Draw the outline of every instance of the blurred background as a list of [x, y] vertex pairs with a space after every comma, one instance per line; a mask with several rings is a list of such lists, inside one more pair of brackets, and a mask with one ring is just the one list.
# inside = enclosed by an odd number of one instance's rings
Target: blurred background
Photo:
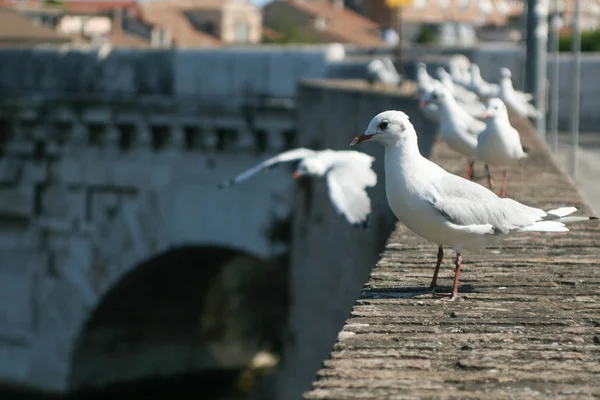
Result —
[[[222, 191], [216, 185], [271, 156], [295, 147], [344, 149], [377, 112], [392, 108], [406, 110], [417, 128], [423, 153], [428, 154], [437, 130], [418, 111], [414, 88], [415, 63], [423, 60], [433, 72], [440, 65], [450, 70], [465, 57], [478, 64], [485, 79], [496, 83], [500, 66], [511, 68], [514, 87], [533, 93], [546, 116], [535, 125], [592, 206], [600, 211], [600, 78], [600, 1], [438, 0], [177, 0], [0, 0], [0, 399], [105, 399], [156, 396], [172, 399], [297, 399], [308, 389], [396, 223], [385, 201], [380, 149], [360, 149], [379, 157], [375, 165], [380, 183], [370, 192], [375, 206], [369, 231], [356, 230], [338, 217], [329, 203], [325, 183], [290, 178], [294, 166], [283, 166]], [[391, 59], [401, 79], [391, 83], [370, 74], [369, 63], [383, 57]], [[325, 88], [338, 82], [350, 83], [355, 89], [332, 95]]]

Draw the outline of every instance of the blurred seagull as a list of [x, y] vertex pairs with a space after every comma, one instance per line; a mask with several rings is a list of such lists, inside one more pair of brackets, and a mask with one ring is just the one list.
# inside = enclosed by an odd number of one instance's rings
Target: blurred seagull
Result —
[[477, 146], [478, 135], [485, 129], [486, 125], [485, 123], [474, 118], [458, 104], [448, 89], [440, 84], [436, 84], [434, 89], [421, 103], [420, 108], [424, 107], [431, 102], [437, 104], [439, 108], [440, 128], [440, 137], [454, 151], [468, 158], [468, 164], [467, 179], [471, 179], [473, 173], [475, 158], [474, 151]]
[[371, 209], [371, 202], [365, 188], [375, 186], [377, 182], [377, 177], [371, 166], [374, 158], [364, 153], [355, 151], [341, 151], [327, 150], [317, 151], [304, 148], [297, 148], [282, 153], [266, 160], [218, 186], [220, 189], [240, 183], [260, 171], [270, 169], [282, 163], [299, 161], [296, 170], [291, 176], [295, 179], [305, 176], [321, 178], [326, 177], [330, 199], [337, 212], [341, 215], [351, 224], [357, 227], [366, 228]]
[[498, 97], [500, 94], [500, 88], [498, 84], [490, 83], [486, 81], [481, 77], [480, 70], [479, 66], [474, 63], [471, 66], [471, 81], [469, 87], [469, 89], [475, 93], [483, 99], [488, 99], [492, 97]]
[[367, 79], [370, 84], [374, 84], [375, 82], [379, 82], [383, 83], [387, 85], [398, 86], [401, 82], [401, 77], [389, 59], [388, 57], [383, 59], [376, 59], [371, 61], [367, 66]]
[[488, 101], [486, 126], [484, 130], [479, 134], [477, 146], [475, 152], [476, 159], [480, 160], [486, 163], [486, 169], [488, 180], [488, 188], [494, 189], [494, 182], [489, 169], [488, 165], [503, 166], [503, 185], [499, 196], [506, 196], [507, 171], [506, 166], [515, 163], [524, 158], [529, 157], [521, 143], [518, 131], [511, 126], [505, 104], [498, 98], [493, 98]]
[[541, 112], [536, 109], [533, 105], [528, 102], [532, 100], [532, 95], [521, 92], [515, 90], [513, 86], [511, 78], [512, 74], [508, 68], [501, 68], [500, 71], [501, 76], [500, 83], [500, 89], [498, 97], [506, 104], [507, 108], [523, 118], [538, 118], [542, 116]]

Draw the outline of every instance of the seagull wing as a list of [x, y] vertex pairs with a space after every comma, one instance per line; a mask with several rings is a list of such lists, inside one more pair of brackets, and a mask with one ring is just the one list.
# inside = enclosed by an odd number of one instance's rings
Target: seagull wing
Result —
[[329, 192], [330, 199], [337, 212], [345, 218], [352, 225], [365, 228], [371, 211], [371, 202], [366, 190], [367, 187], [375, 186], [377, 182], [377, 176], [370, 166], [375, 159], [363, 153], [350, 151], [338, 151], [326, 176]]
[[543, 210], [527, 206], [509, 198], [501, 198], [486, 188], [476, 183], [455, 175], [447, 174], [440, 179], [433, 181], [427, 190], [426, 201], [449, 222], [462, 229], [481, 234], [493, 234], [499, 232], [504, 234], [530, 225], [542, 219], [547, 214]]
[[306, 157], [314, 155], [316, 151], [304, 148], [298, 148], [287, 151], [268, 159], [253, 167], [243, 172], [239, 175], [220, 184], [218, 188], [222, 188], [234, 185], [265, 169], [273, 167], [284, 162], [289, 162], [305, 158]]

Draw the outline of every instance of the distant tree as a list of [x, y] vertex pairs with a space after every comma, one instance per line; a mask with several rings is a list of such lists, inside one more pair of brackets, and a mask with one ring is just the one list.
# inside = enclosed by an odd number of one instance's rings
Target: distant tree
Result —
[[44, 4], [53, 6], [62, 7], [64, 4], [63, 0], [44, 0], [43, 2]]
[[319, 43], [320, 39], [316, 36], [304, 32], [297, 26], [290, 25], [286, 26], [274, 27], [272, 29], [279, 34], [276, 38], [264, 38], [262, 43], [296, 44], [310, 44]]
[[[587, 31], [581, 33], [581, 52], [600, 52], [600, 27], [598, 29]], [[572, 35], [564, 35], [559, 38], [559, 52], [567, 52], [571, 51], [572, 41]]]
[[276, 37], [270, 38], [263, 38], [263, 43], [295, 44], [309, 44], [320, 43], [321, 41], [317, 35], [312, 35], [303, 31], [299, 26], [285, 17], [282, 13], [278, 13], [271, 24], [267, 25], [278, 34]]
[[422, 24], [421, 29], [419, 33], [416, 37], [414, 42], [421, 44], [427, 44], [432, 43], [434, 42], [436, 37], [435, 33], [433, 29], [430, 25], [426, 24]]

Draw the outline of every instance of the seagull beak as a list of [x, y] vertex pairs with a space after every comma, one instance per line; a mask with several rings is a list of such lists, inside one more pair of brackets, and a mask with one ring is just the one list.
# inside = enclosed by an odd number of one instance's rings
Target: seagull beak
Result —
[[361, 134], [361, 135], [355, 137], [350, 144], [351, 147], [359, 144], [363, 142], [371, 139], [374, 135], [374, 134], [369, 135], [365, 134]]
[[297, 179], [301, 177], [301, 174], [297, 171], [292, 174], [292, 178], [296, 180]]
[[487, 120], [487, 119], [491, 118], [491, 116], [486, 110], [483, 114], [483, 118]]
[[421, 101], [419, 104], [419, 108], [423, 108], [429, 103], [426, 101]]

